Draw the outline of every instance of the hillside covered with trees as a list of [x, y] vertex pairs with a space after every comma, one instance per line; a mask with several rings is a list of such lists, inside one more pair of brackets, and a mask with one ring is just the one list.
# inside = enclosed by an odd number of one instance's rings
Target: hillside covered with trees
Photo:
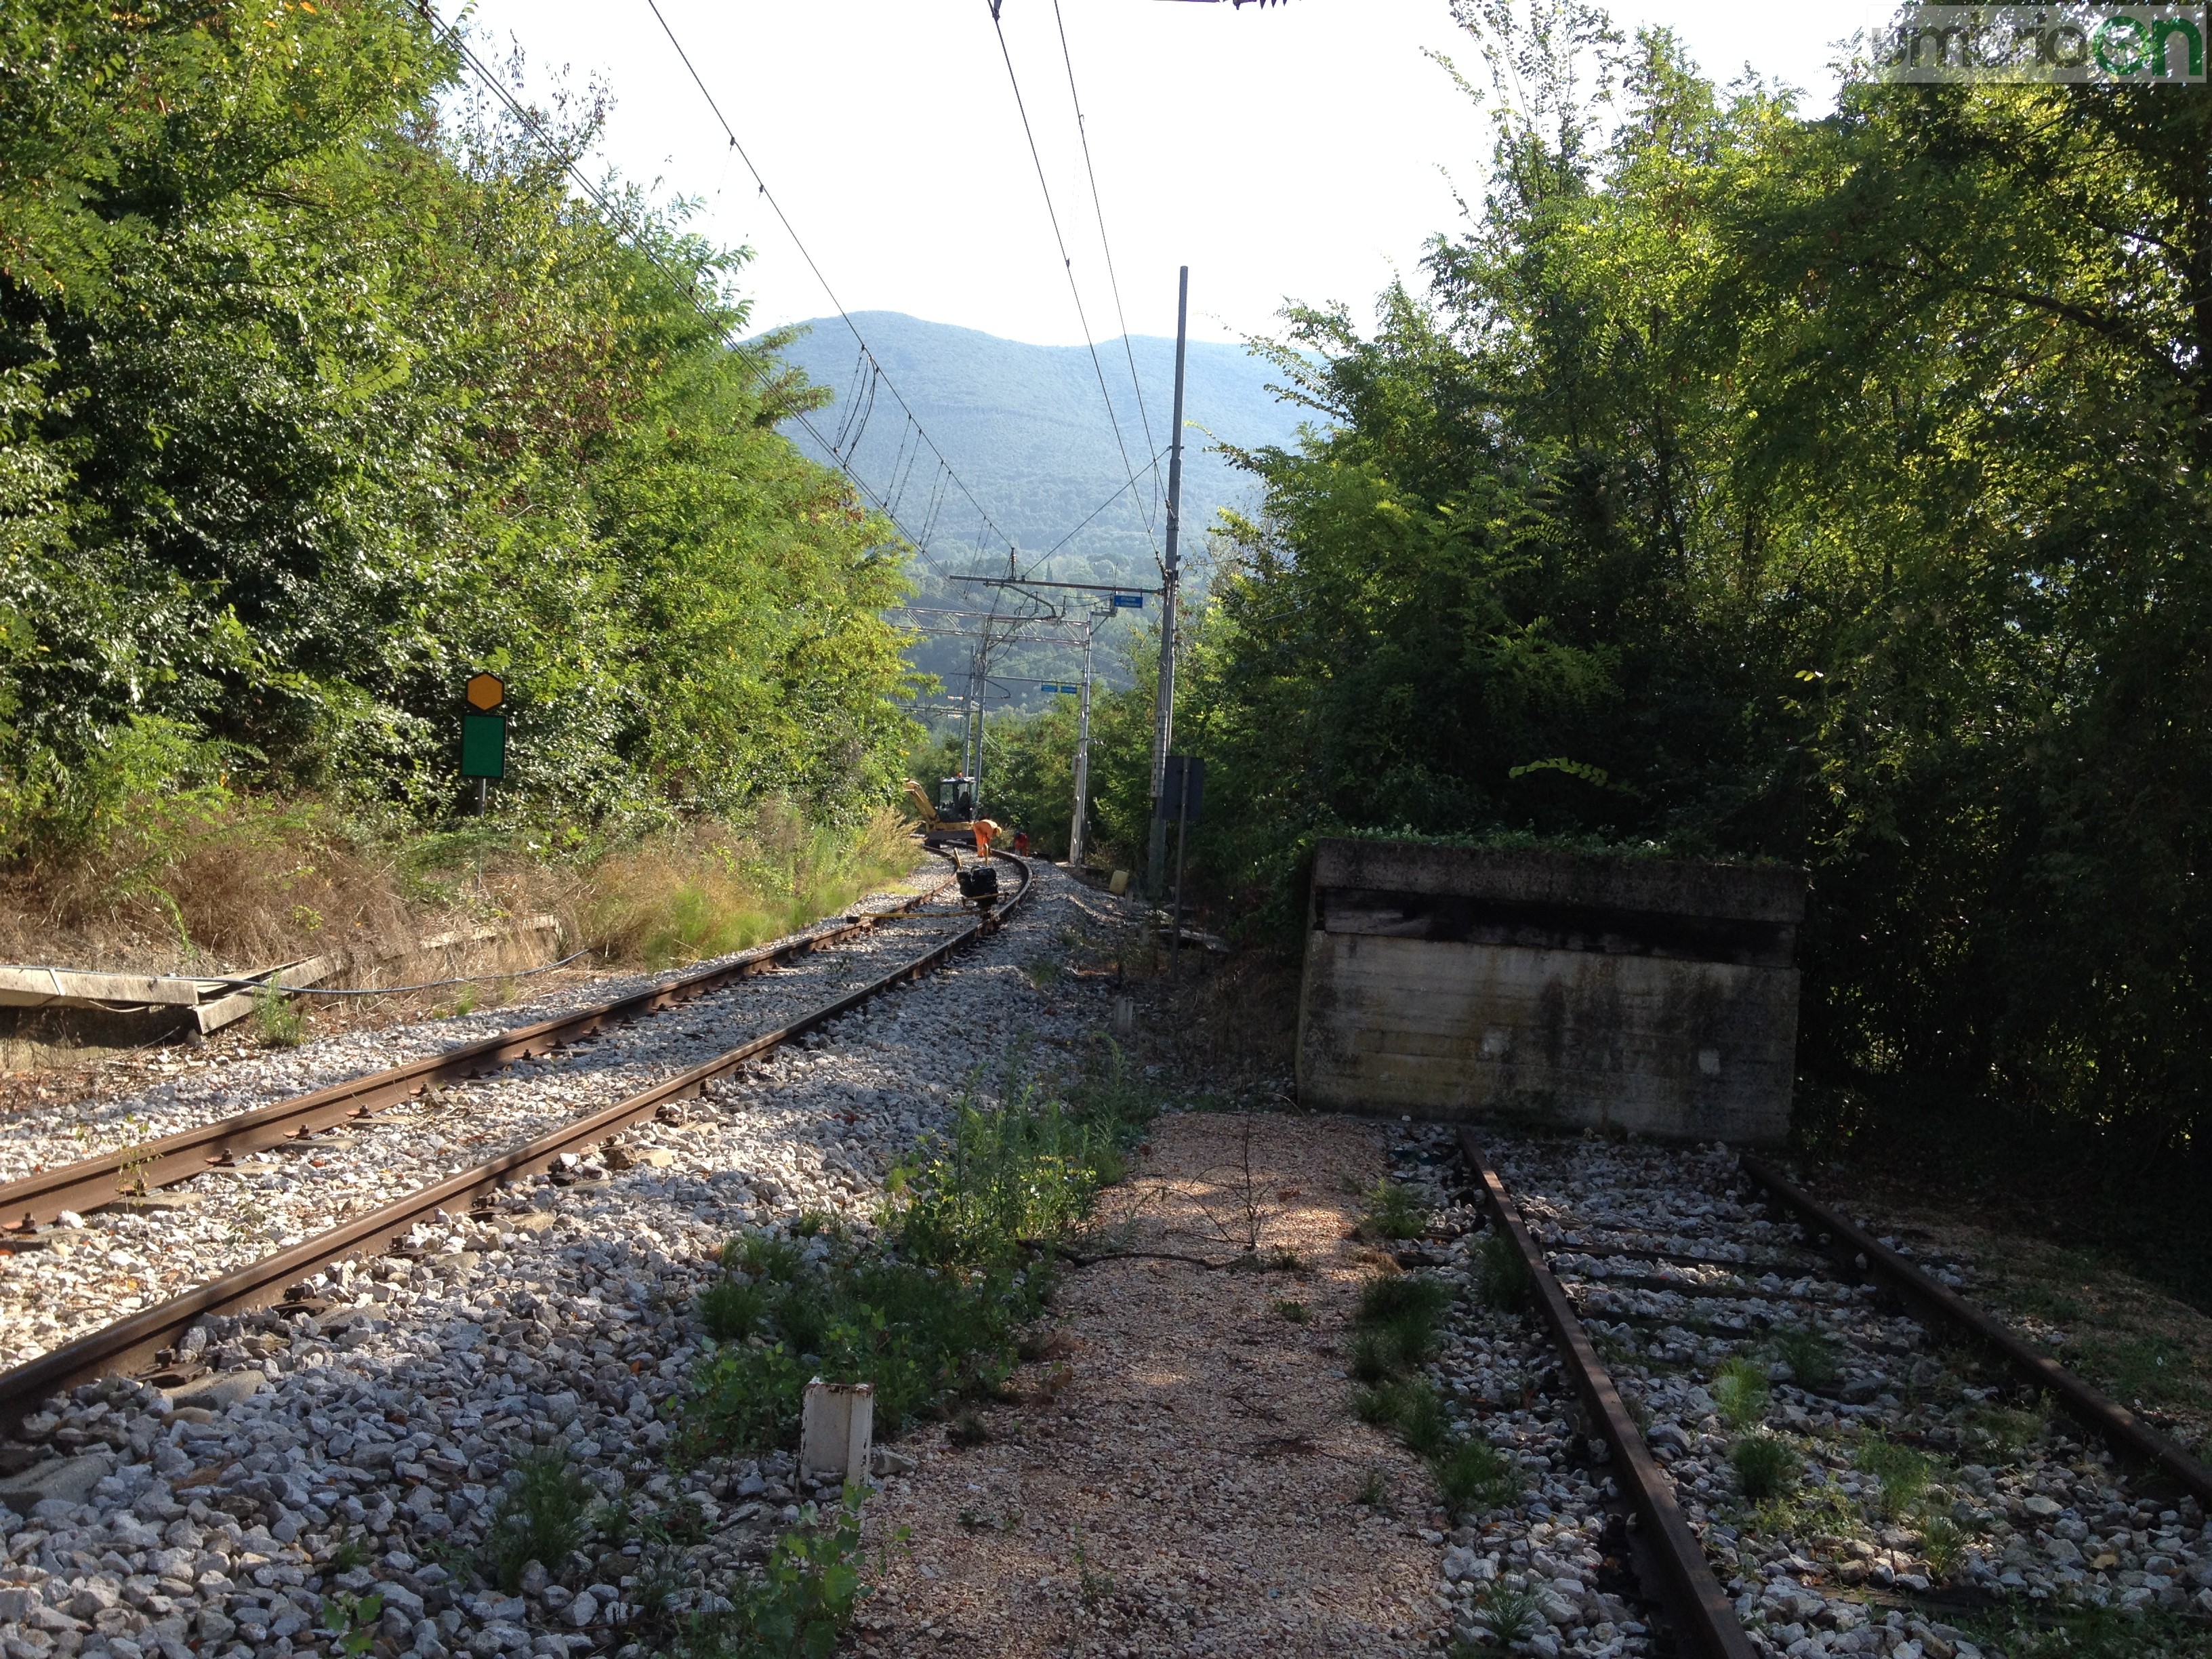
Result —
[[[999, 528], [1020, 548], [1024, 571], [1059, 580], [1153, 586], [1158, 584], [1174, 370], [1174, 340], [1150, 336], [1099, 342], [1097, 363], [1083, 346], [1039, 346], [894, 313], [863, 312], [852, 319], [885, 376]], [[911, 566], [917, 606], [959, 610], [988, 605], [988, 591], [943, 579], [941, 570], [1005, 569], [1005, 549], [984, 538], [964, 539], [973, 510], [961, 499], [930, 505], [932, 466], [914, 465], [914, 434], [889, 392], [872, 385], [852, 329], [835, 316], [799, 325], [781, 355], [835, 399], [816, 429], [843, 442], [854, 469], [894, 495], [910, 527], [930, 524], [935, 563]], [[1202, 526], [1225, 507], [1249, 512], [1259, 495], [1255, 481], [1232, 463], [1222, 446], [1247, 449], [1294, 441], [1303, 410], [1277, 397], [1275, 367], [1240, 346], [1198, 341], [1187, 352], [1184, 521]], [[1030, 681], [1075, 679], [1079, 657], [1066, 647], [1017, 645], [994, 657], [1006, 708], [1036, 710], [1042, 698]], [[958, 690], [969, 672], [967, 640], [923, 636], [911, 648], [914, 664]], [[1125, 627], [1109, 627], [1097, 670], [1126, 684]], [[804, 451], [823, 459], [812, 435], [791, 423], [784, 429]], [[1102, 370], [1116, 412], [1109, 422], [1099, 383]], [[1157, 470], [1146, 466], [1146, 434], [1161, 457]], [[1122, 471], [1125, 447], [1136, 477]]]

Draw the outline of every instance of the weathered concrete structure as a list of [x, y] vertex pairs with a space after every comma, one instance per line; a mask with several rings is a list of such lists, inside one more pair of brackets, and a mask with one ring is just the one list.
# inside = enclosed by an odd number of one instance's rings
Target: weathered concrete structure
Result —
[[1799, 980], [1793, 953], [1805, 901], [1805, 877], [1795, 869], [1540, 851], [1485, 851], [1419, 843], [1325, 840], [1317, 852], [1300, 1013], [1299, 1097], [1311, 1108], [1466, 1120], [1495, 1116], [1573, 1127], [1615, 1127], [1656, 1137], [1771, 1145], [1786, 1135], [1792, 1089]]

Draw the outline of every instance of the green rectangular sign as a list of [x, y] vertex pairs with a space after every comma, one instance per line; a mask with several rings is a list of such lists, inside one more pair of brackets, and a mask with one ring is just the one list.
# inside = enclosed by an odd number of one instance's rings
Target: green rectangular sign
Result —
[[461, 774], [464, 778], [503, 780], [506, 769], [507, 720], [504, 715], [466, 712], [462, 715]]

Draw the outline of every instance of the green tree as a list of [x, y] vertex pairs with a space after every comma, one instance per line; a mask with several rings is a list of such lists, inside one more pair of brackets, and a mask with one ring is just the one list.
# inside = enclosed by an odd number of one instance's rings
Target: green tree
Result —
[[[179, 752], [271, 789], [315, 788], [428, 821], [451, 806], [456, 688], [477, 665], [506, 675], [514, 710], [510, 812], [607, 824], [732, 808], [775, 793], [840, 814], [884, 795], [903, 737], [902, 637], [881, 614], [903, 593], [902, 550], [890, 526], [775, 433], [775, 423], [820, 397], [775, 360], [775, 340], [734, 349], [747, 309], [732, 290], [746, 254], [711, 248], [631, 191], [609, 216], [571, 191], [562, 158], [587, 151], [604, 109], [569, 100], [522, 121], [449, 82], [456, 64], [418, 10], [397, 0], [270, 1], [92, 15], [76, 7], [19, 8], [1, 27], [14, 74], [0, 94], [0, 721], [7, 842], [24, 852], [99, 817], [81, 796], [172, 787]], [[137, 768], [88, 768], [127, 731], [148, 734]]]
[[1344, 828], [1623, 844], [1802, 861], [1813, 873], [1802, 1056], [1810, 1080], [1909, 1125], [1931, 1100], [1992, 1115], [2017, 1146], [2047, 1131], [2101, 1145], [2100, 1166], [2201, 1182], [2207, 1105], [2194, 1071], [2212, 1030], [2200, 963], [2212, 922], [2203, 882], [2212, 712], [2203, 500], [2212, 339], [2212, 115], [2155, 87], [1847, 87], [1836, 116], [1812, 122], [1756, 83], [1717, 90], [1662, 31], [1625, 43], [1585, 8], [1459, 7], [1492, 66], [1494, 156], [1488, 193], [1431, 252], [1425, 295], [1394, 288], [1366, 333], [1340, 307], [1295, 309], [1275, 362], [1319, 419], [1297, 448], [1247, 454], [1265, 505], [1228, 527], [1212, 610], [1194, 626], [1182, 734], [1214, 761], [1214, 807], [1198, 845], [1215, 880], [1294, 916], [1301, 855], [1315, 835]]

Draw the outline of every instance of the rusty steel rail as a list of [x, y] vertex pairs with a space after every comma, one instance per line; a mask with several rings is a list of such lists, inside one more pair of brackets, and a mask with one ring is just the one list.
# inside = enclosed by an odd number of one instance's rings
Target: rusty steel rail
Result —
[[439, 1084], [486, 1075], [520, 1060], [551, 1052], [615, 1025], [628, 1023], [719, 990], [792, 957], [830, 945], [871, 928], [879, 921], [908, 913], [945, 890], [939, 887], [823, 931], [794, 935], [665, 984], [504, 1032], [255, 1109], [0, 1185], [0, 1231], [29, 1231], [58, 1218], [63, 1211], [90, 1211], [138, 1192], [187, 1181], [226, 1161], [387, 1109]]
[[2001, 1354], [2033, 1384], [2051, 1392], [2084, 1427], [2099, 1433], [2116, 1452], [2149, 1462], [2212, 1509], [2212, 1470], [2136, 1414], [2033, 1347], [2001, 1322], [1970, 1304], [1860, 1227], [1791, 1183], [1771, 1163], [1747, 1154], [1739, 1159], [1740, 1168], [1815, 1235], [1825, 1233], [1842, 1249], [1863, 1257], [1864, 1269], [1878, 1275], [1918, 1310], [1972, 1337]]
[[[602, 1110], [453, 1176], [0, 1374], [0, 1425], [13, 1432], [46, 1396], [106, 1375], [145, 1369], [202, 1317], [249, 1311], [280, 1302], [289, 1286], [323, 1267], [355, 1255], [385, 1253], [419, 1223], [479, 1204], [507, 1183], [550, 1167], [563, 1153], [578, 1152], [653, 1115], [663, 1103], [702, 1093], [707, 1085], [759, 1054], [848, 1014], [878, 995], [939, 966], [959, 949], [995, 930], [1000, 922], [988, 915], [875, 981], [788, 1024]], [[1030, 897], [1036, 880], [1025, 860], [994, 850], [1022, 873], [1021, 888], [998, 912], [1009, 915]]]
[[1672, 1481], [1653, 1456], [1597, 1355], [1566, 1293], [1547, 1266], [1515, 1204], [1470, 1130], [1462, 1127], [1457, 1136], [1500, 1232], [1510, 1240], [1532, 1276], [1539, 1310], [1566, 1360], [1584, 1407], [1608, 1444], [1611, 1468], [1644, 1527], [1644, 1540], [1665, 1578], [1666, 1600], [1686, 1647], [1703, 1659], [1759, 1659], [1676, 1499]]

